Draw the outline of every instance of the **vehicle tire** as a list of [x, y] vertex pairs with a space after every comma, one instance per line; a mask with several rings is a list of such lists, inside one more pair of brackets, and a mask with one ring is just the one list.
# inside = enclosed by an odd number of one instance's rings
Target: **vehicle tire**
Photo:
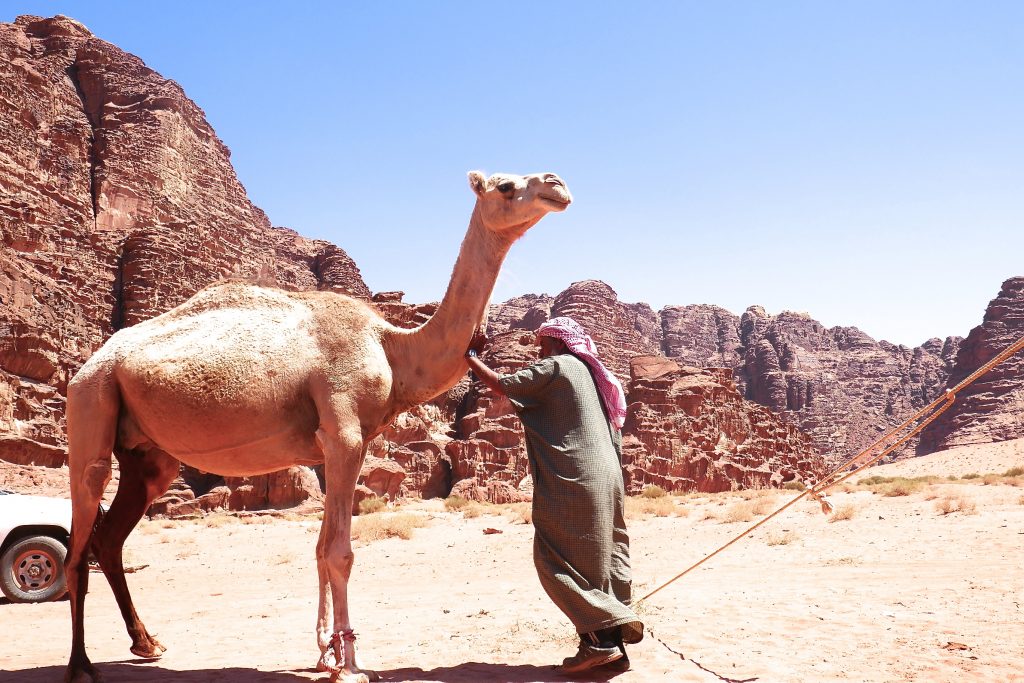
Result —
[[54, 600], [64, 595], [67, 590], [64, 565], [67, 549], [59, 540], [46, 536], [31, 536], [18, 541], [6, 550], [0, 558], [0, 589], [11, 602], [41, 602]]

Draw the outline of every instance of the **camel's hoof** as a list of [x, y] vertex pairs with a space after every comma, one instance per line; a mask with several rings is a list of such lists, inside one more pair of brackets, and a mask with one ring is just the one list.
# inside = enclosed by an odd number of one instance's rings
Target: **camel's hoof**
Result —
[[167, 648], [154, 638], [147, 642], [141, 642], [132, 646], [129, 650], [137, 656], [146, 659], [159, 659]]

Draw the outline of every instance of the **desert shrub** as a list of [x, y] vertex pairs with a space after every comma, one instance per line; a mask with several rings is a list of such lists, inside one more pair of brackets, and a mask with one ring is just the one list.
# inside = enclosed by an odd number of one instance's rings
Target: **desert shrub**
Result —
[[797, 480], [793, 480], [784, 483], [782, 487], [785, 490], [804, 491], [806, 487], [803, 482]]
[[387, 507], [387, 501], [381, 498], [375, 496], [366, 498], [360, 501], [358, 505], [358, 514], [361, 516], [372, 514], [379, 512]]
[[393, 513], [391, 514], [377, 514], [357, 518], [354, 522], [352, 530], [352, 538], [369, 542], [394, 537], [405, 539], [411, 538], [415, 528], [426, 526], [427, 521], [423, 516], [410, 513]]
[[532, 503], [513, 503], [506, 507], [506, 515], [513, 523], [532, 524]]
[[240, 521], [245, 524], [252, 525], [258, 525], [273, 524], [274, 519], [271, 515], [264, 514], [260, 515], [249, 515], [240, 518]]
[[961, 478], [965, 480], [970, 480], [977, 479], [981, 477], [981, 475], [977, 473], [970, 473], [962, 476]]
[[987, 474], [982, 477], [982, 485], [994, 485], [1002, 482], [1003, 478], [999, 475], [995, 474]]
[[222, 513], [216, 513], [206, 516], [204, 519], [205, 526], [209, 528], [218, 528], [239, 523], [238, 518], [233, 515]]
[[935, 509], [943, 515], [947, 515], [956, 512], [960, 512], [964, 514], [976, 514], [976, 503], [971, 499], [964, 496], [945, 496], [936, 501], [935, 505]]
[[793, 531], [785, 530], [783, 531], [770, 531], [766, 538], [766, 543], [770, 546], [787, 545], [797, 539], [797, 535]]
[[679, 512], [673, 499], [668, 496], [655, 498], [633, 497], [627, 497], [625, 501], [625, 510], [627, 518], [644, 518], [648, 516], [667, 517]]
[[1017, 499], [1019, 500], [1017, 501], [1019, 505], [1024, 505], [1024, 495], [1023, 495]]
[[1020, 467], [1014, 467], [1007, 470], [1002, 476], [1010, 478], [1024, 476], [1024, 468]]
[[646, 485], [642, 491], [641, 496], [645, 498], [652, 499], [662, 498], [668, 495], [666, 490], [656, 485]]
[[735, 503], [726, 510], [722, 518], [723, 523], [727, 523], [748, 522], [752, 520], [754, 516], [754, 510], [755, 504], [749, 501]]
[[846, 521], [855, 517], [859, 509], [857, 505], [850, 503], [839, 506], [829, 517], [828, 522], [833, 523], [839, 521]]
[[486, 507], [476, 502], [470, 502], [461, 508], [461, 511], [465, 519], [470, 519], [479, 517], [487, 511]]
[[447, 511], [457, 511], [467, 506], [470, 502], [469, 500], [461, 496], [455, 495], [450, 495], [445, 500], [444, 504]]
[[752, 513], [756, 516], [762, 516], [772, 512], [775, 507], [776, 501], [775, 496], [763, 496], [752, 501]]
[[885, 497], [897, 497], [910, 495], [921, 489], [924, 485], [933, 481], [934, 477], [919, 477], [915, 478], [895, 477], [871, 477], [872, 482], [864, 482], [872, 491]]

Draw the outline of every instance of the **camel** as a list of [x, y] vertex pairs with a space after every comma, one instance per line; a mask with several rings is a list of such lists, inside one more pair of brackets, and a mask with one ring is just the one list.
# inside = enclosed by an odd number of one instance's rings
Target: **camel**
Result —
[[[224, 476], [253, 476], [296, 465], [323, 464], [326, 486], [325, 509], [316, 550], [319, 584], [316, 638], [320, 653], [317, 669], [330, 672], [332, 682], [361, 683], [377, 676], [358, 667], [346, 592], [354, 560], [350, 535], [353, 492], [368, 443], [402, 412], [453, 387], [469, 369], [463, 355], [482, 320], [501, 265], [511, 245], [547, 213], [562, 211], [573, 201], [567, 187], [556, 174], [485, 176], [476, 170], [468, 175], [477, 200], [447, 291], [433, 318], [414, 330], [396, 328], [363, 302], [332, 292], [291, 292], [240, 281], [221, 281], [202, 290], [177, 308], [114, 334], [82, 367], [68, 387], [67, 418], [73, 523], [66, 567], [72, 618], [72, 646], [65, 681], [100, 681], [99, 670], [88, 660], [84, 643], [84, 602], [88, 584], [88, 553], [92, 550], [110, 584], [132, 642], [131, 653], [144, 658], [158, 658], [166, 648], [146, 630], [135, 609], [124, 577], [122, 544], [150, 505], [175, 479], [181, 463]], [[99, 501], [111, 477], [112, 452], [120, 466], [120, 482], [110, 509], [104, 512]]]

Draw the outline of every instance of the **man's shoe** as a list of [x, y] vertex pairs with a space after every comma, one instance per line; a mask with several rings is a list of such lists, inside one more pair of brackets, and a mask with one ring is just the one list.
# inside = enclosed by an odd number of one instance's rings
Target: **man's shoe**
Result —
[[606, 664], [601, 666], [602, 670], [620, 673], [630, 670], [630, 662], [628, 656], [623, 653], [621, 657]]
[[563, 660], [563, 664], [558, 668], [559, 672], [569, 674], [577, 673], [601, 666], [609, 664], [623, 658], [623, 652], [616, 646], [602, 647], [581, 643], [577, 654]]

